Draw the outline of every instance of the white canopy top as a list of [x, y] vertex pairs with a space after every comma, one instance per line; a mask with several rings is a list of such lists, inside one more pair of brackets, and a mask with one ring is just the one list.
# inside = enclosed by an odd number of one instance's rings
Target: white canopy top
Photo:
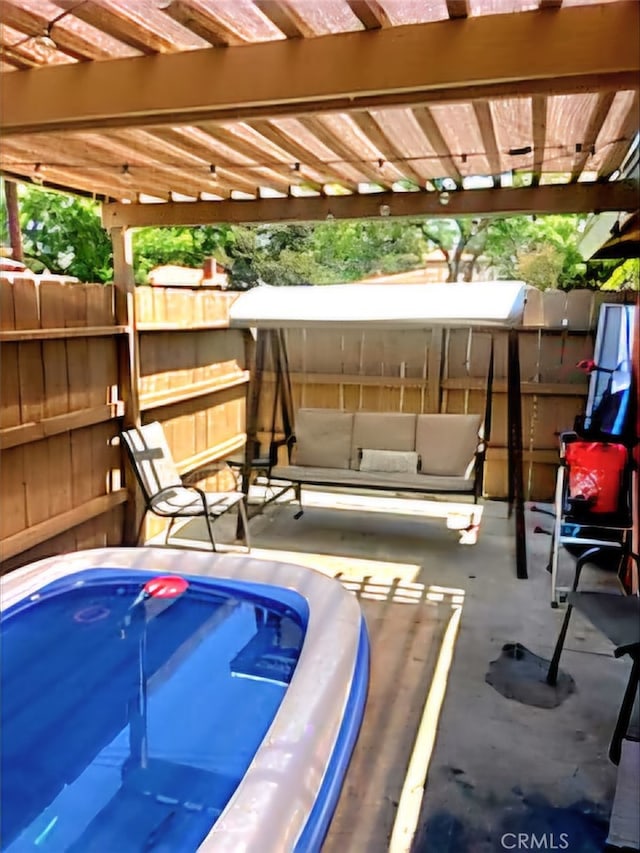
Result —
[[525, 283], [517, 281], [482, 282], [410, 285], [342, 284], [338, 285], [281, 287], [261, 286], [240, 295], [230, 308], [230, 323], [232, 327], [280, 328], [325, 325], [344, 325], [389, 328], [423, 327], [436, 325], [455, 326], [489, 326], [510, 327], [521, 322], [525, 299]]

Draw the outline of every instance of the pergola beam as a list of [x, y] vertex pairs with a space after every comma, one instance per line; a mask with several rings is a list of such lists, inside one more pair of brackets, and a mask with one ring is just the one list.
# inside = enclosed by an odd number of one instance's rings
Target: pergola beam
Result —
[[44, 68], [33, 74], [9, 74], [4, 85], [3, 134], [125, 126], [190, 123], [206, 120], [243, 120], [270, 115], [293, 115], [412, 102], [416, 103], [541, 92], [550, 95], [596, 85], [596, 92], [624, 83], [636, 89], [640, 67], [640, 44], [628, 34], [640, 31], [640, 3], [628, 2], [561, 8], [551, 13], [538, 11], [473, 17], [377, 30], [344, 33], [324, 38], [288, 40], [248, 45], [239, 50], [203, 49], [171, 54]]
[[379, 217], [384, 206], [384, 215], [403, 217], [416, 216], [450, 218], [465, 216], [595, 212], [636, 210], [638, 202], [638, 183], [631, 181], [622, 182], [563, 185], [551, 185], [513, 189], [490, 189], [457, 191], [443, 196], [434, 192], [379, 193], [347, 196], [275, 199], [247, 201], [192, 202], [145, 205], [127, 204], [106, 204], [101, 208], [104, 228], [125, 227], [196, 225], [220, 223], [246, 223], [320, 221], [327, 219], [355, 219]]

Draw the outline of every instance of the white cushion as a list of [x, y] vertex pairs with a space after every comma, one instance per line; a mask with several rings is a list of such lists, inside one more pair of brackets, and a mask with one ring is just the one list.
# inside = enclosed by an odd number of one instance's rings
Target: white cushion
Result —
[[296, 427], [295, 464], [302, 466], [348, 468], [350, 460], [353, 414], [331, 409], [299, 409], [296, 416]]
[[414, 451], [395, 451], [371, 449], [362, 449], [362, 456], [359, 468], [360, 471], [397, 473], [417, 473], [418, 461], [418, 454]]
[[416, 450], [421, 460], [421, 473], [428, 475], [469, 477], [472, 469], [479, 440], [478, 435], [481, 422], [481, 415], [453, 414], [426, 414], [418, 416], [416, 428]]
[[351, 462], [351, 467], [357, 471], [360, 466], [360, 453], [363, 448], [392, 451], [415, 451], [415, 441], [416, 415], [411, 413], [380, 413], [358, 412], [354, 414]]

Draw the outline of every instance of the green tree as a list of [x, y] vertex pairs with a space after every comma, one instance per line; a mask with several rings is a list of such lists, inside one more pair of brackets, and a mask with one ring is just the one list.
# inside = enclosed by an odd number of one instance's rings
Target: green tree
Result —
[[73, 276], [87, 282], [109, 282], [113, 277], [111, 242], [107, 233], [102, 227], [96, 204], [90, 200], [46, 191], [36, 187], [19, 187], [20, 216], [25, 262], [29, 268], [38, 273], [46, 271]]

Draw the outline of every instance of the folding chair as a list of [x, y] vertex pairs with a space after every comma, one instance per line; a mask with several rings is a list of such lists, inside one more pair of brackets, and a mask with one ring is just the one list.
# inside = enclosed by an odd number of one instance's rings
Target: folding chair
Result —
[[250, 551], [250, 542], [247, 513], [242, 492], [206, 492], [199, 488], [185, 485], [177, 470], [160, 423], [152, 422], [141, 427], [128, 430], [121, 433], [129, 458], [145, 500], [145, 511], [138, 530], [136, 542], [139, 542], [146, 514], [150, 511], [157, 516], [170, 519], [164, 543], [168, 544], [175, 520], [204, 517], [213, 551], [217, 550], [213, 529], [214, 521], [236, 505], [241, 524], [244, 544]]
[[563, 650], [572, 611], [574, 607], [583, 613], [595, 627], [615, 645], [614, 657], [618, 658], [628, 654], [631, 659], [632, 664], [626, 689], [623, 696], [609, 751], [609, 759], [616, 765], [620, 762], [623, 740], [628, 736], [634, 705], [637, 701], [640, 676], [640, 597], [633, 595], [617, 595], [613, 593], [571, 591], [568, 597], [568, 605], [547, 674], [547, 684], [554, 686], [557, 682], [560, 659]]

